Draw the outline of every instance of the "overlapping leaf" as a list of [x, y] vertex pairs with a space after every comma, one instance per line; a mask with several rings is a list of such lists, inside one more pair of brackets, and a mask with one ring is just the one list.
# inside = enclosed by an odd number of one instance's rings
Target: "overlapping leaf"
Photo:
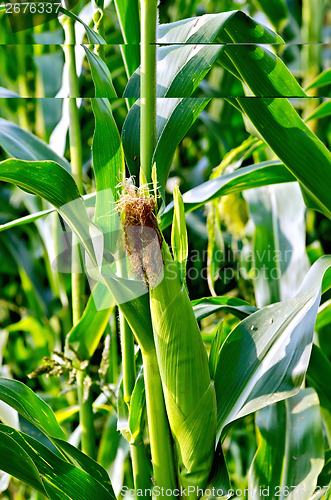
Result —
[[83, 45], [85, 52], [91, 68], [92, 76], [95, 88], [95, 98], [108, 98], [112, 99], [117, 97], [116, 92], [113, 85], [111, 75], [107, 66], [105, 62], [96, 54], [90, 51], [87, 47]]
[[[90, 474], [68, 462], [60, 458], [49, 449], [38, 441], [26, 434], [17, 431], [7, 426], [1, 425], [0, 430], [2, 437], [0, 447], [1, 451], [0, 456], [6, 456], [7, 460], [1, 462], [1, 467], [7, 472], [17, 476], [17, 477], [42, 493], [47, 495], [51, 500], [65, 500], [69, 498], [75, 500], [78, 496], [87, 500], [92, 500], [97, 497], [109, 500], [114, 500], [115, 496], [112, 490], [111, 486], [107, 488]], [[13, 455], [7, 451], [7, 455], [3, 455], [6, 446], [11, 446], [16, 452], [15, 462], [9, 458]], [[26, 467], [20, 467], [17, 463], [17, 456], [21, 456], [22, 464]]]
[[322, 469], [324, 462], [324, 448], [322, 424], [319, 409], [318, 397], [313, 389], [302, 389], [294, 396], [288, 399], [269, 406], [259, 411], [256, 420], [258, 436], [258, 449], [249, 473], [249, 483], [250, 499], [256, 500], [261, 498], [261, 490], [268, 494], [268, 498], [277, 498], [293, 500], [298, 498], [306, 500], [314, 493], [318, 476]]
[[0, 145], [6, 152], [9, 156], [17, 159], [34, 161], [43, 160], [54, 161], [59, 164], [69, 172], [72, 170], [68, 162], [63, 158], [59, 156], [44, 142], [29, 132], [28, 132], [17, 125], [2, 118], [0, 118]]
[[[159, 98], [168, 97], [168, 99], [159, 99], [157, 105], [157, 144], [152, 162], [156, 162], [158, 170], [158, 179], [163, 190], [167, 179], [173, 155], [179, 142], [207, 104], [209, 100], [188, 99], [209, 70], [218, 55], [225, 47], [208, 45], [204, 47], [198, 44], [209, 44], [215, 42], [273, 43], [281, 40], [278, 36], [267, 28], [259, 24], [241, 12], [235, 11], [220, 14], [206, 15], [199, 18], [194, 18], [159, 27], [158, 40], [161, 44], [187, 44], [186, 46], [166, 47], [161, 47], [158, 52], [157, 79], [157, 94]], [[139, 167], [140, 149], [140, 111], [139, 101], [131, 108], [123, 128], [122, 140], [127, 162], [132, 174], [137, 176]], [[140, 76], [138, 70], [131, 78], [125, 93], [125, 97], [139, 97], [140, 87]], [[287, 77], [287, 86], [279, 85], [285, 93], [292, 81], [296, 84], [296, 90], [299, 91], [295, 79]], [[290, 75], [286, 68], [282, 67], [283, 71]], [[278, 59], [271, 56], [278, 64]]]
[[[269, 99], [265, 98], [252, 99], [246, 98], [240, 98], [236, 99], [242, 110], [248, 117], [264, 139], [283, 162], [289, 170], [300, 182], [309, 198], [309, 205], [323, 212], [326, 216], [331, 217], [331, 202], [328, 187], [331, 183], [331, 155], [326, 147], [308, 128], [301, 119], [288, 100], [284, 98]], [[314, 169], [314, 175], [312, 175], [312, 164]]]
[[314, 327], [321, 293], [331, 287], [331, 256], [324, 256], [312, 266], [296, 296], [288, 302], [282, 302], [265, 307], [246, 318], [232, 331], [222, 346], [216, 371], [215, 380], [218, 414], [218, 438], [225, 426], [234, 420], [296, 393], [304, 378], [307, 369], [312, 346]]
[[0, 378], [0, 399], [12, 407], [21, 415], [46, 434], [53, 437], [62, 439], [65, 437], [64, 433], [58, 424], [55, 416], [50, 407], [42, 400], [34, 394], [34, 392], [21, 382], [6, 378]]
[[251, 314], [257, 311], [256, 307], [252, 306], [247, 302], [243, 300], [237, 298], [224, 296], [225, 297], [208, 297], [194, 300], [190, 303], [192, 304], [196, 319], [199, 321], [208, 316], [219, 311], [223, 311], [227, 313], [231, 313], [242, 320]]
[[[208, 181], [183, 194], [183, 200], [186, 213], [196, 209], [202, 206], [206, 203], [214, 199], [222, 196], [265, 185], [287, 182], [293, 182], [295, 179], [280, 161], [268, 161], [241, 168], [232, 173], [220, 176], [214, 179]], [[171, 222], [173, 214], [173, 202], [167, 206], [162, 215], [161, 227], [166, 228]]]
[[[108, 289], [101, 283], [97, 283], [89, 299], [85, 309], [79, 321], [74, 326], [68, 334], [66, 340], [67, 346], [83, 360], [90, 359], [93, 355], [99, 343], [109, 321], [109, 317], [115, 305], [113, 297], [109, 293]], [[105, 305], [102, 305], [101, 301], [105, 301]]]
[[252, 236], [252, 251], [253, 255], [252, 274], [257, 306], [261, 307], [280, 301], [290, 299], [298, 288], [304, 278], [309, 266], [305, 245], [306, 236], [305, 229], [305, 207], [299, 186], [295, 182], [291, 184], [263, 187], [245, 192], [244, 196], [247, 202], [254, 229]]

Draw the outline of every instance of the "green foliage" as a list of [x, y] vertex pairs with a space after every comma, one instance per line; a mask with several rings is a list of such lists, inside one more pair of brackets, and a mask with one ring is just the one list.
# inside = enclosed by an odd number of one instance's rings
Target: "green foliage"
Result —
[[[18, 32], [12, 29], [10, 16], [0, 7], [0, 290], [0, 491], [4, 500], [125, 498], [123, 487], [137, 492], [154, 485], [172, 490], [170, 497], [177, 498], [175, 487], [220, 488], [217, 497], [260, 498], [269, 487], [268, 497], [315, 499], [330, 496], [331, 398], [330, 287], [331, 252], [330, 157], [330, 73], [323, 44], [323, 2], [243, 1], [225, 0], [169, 0], [158, 5], [160, 24], [156, 29], [156, 1], [118, 0], [105, 4], [100, 0], [60, 10], [62, 16]], [[188, 497], [195, 500], [202, 495], [191, 488]]]

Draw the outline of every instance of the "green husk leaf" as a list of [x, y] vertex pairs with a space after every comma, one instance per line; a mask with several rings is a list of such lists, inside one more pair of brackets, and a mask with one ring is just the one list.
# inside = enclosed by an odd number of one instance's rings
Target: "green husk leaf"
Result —
[[[214, 386], [210, 379], [207, 354], [185, 287], [181, 282], [177, 272], [177, 267], [170, 254], [168, 248], [164, 242], [163, 246], [164, 270], [164, 279], [151, 292], [151, 310], [153, 323], [155, 344], [170, 426], [176, 447], [179, 466], [179, 481], [184, 487], [193, 486], [204, 487], [207, 483], [213, 461], [215, 432], [215, 418], [216, 414]], [[196, 491], [190, 498], [196, 498]]]
[[179, 274], [182, 283], [186, 282], [185, 281], [186, 273], [186, 269], [188, 254], [188, 241], [186, 224], [183, 200], [177, 184], [176, 183], [174, 191], [174, 216], [173, 220], [171, 237], [172, 247], [174, 259], [178, 266]]

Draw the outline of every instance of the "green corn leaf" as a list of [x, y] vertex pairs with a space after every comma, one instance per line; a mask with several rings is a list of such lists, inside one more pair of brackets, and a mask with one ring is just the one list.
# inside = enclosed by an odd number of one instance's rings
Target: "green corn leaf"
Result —
[[[157, 70], [157, 81], [156, 94], [158, 98], [168, 97], [169, 98], [188, 97], [194, 92], [217, 58], [222, 49], [220, 46], [188, 45], [177, 45], [173, 46], [159, 47], [157, 54], [158, 61]], [[130, 79], [123, 96], [131, 98], [138, 98], [140, 95], [140, 87], [141, 69], [139, 68]]]
[[[171, 165], [172, 158], [179, 143], [183, 138], [188, 130], [208, 103], [210, 99], [196, 98], [181, 99], [167, 98], [162, 98], [157, 100], [157, 143], [152, 162], [152, 166], [155, 162], [157, 166], [158, 181], [163, 192]], [[139, 176], [140, 140], [140, 102], [138, 101], [130, 110], [122, 129], [122, 141], [126, 159], [131, 175]]]
[[187, 260], [188, 254], [188, 242], [184, 208], [182, 197], [177, 184], [176, 183], [174, 191], [174, 216], [173, 220], [171, 237], [172, 247], [174, 259], [178, 266], [179, 274], [182, 283], [185, 283], [186, 271]]
[[[308, 193], [316, 208], [321, 211], [327, 216], [331, 218], [331, 204], [328, 187], [331, 183], [331, 171], [330, 167], [331, 155], [323, 143], [308, 129], [288, 100], [284, 98], [270, 99], [259, 98], [255, 99], [245, 98], [239, 98], [235, 100], [240, 106], [242, 110], [248, 117], [264, 139], [283, 162], [289, 170], [299, 181]], [[312, 166], [314, 164], [314, 175], [310, 175]]]
[[71, 462], [77, 467], [81, 469], [90, 475], [104, 487], [113, 498], [114, 496], [114, 492], [111, 484], [110, 479], [105, 469], [94, 460], [69, 443], [60, 439], [56, 439], [52, 438], [52, 441]]
[[217, 366], [217, 363], [222, 343], [223, 343], [222, 321], [218, 326], [216, 330], [216, 334], [211, 344], [210, 352], [209, 357], [209, 365], [210, 375], [212, 379], [214, 379]]
[[139, 4], [138, 0], [115, 0], [115, 4], [118, 18], [120, 25], [124, 43], [121, 47], [121, 49], [128, 76], [131, 76], [140, 64], [140, 39]]
[[55, 209], [47, 209], [49, 210], [45, 210], [28, 215], [1, 225], [0, 226], [0, 232], [15, 227], [37, 221], [39, 219], [55, 211], [53, 210]]
[[285, 0], [255, 0], [255, 2], [263, 11], [275, 27], [277, 31], [288, 18], [288, 10], [287, 5]]
[[[157, 97], [187, 97], [192, 94], [217, 60], [228, 70], [236, 76], [246, 81], [256, 96], [267, 97], [283, 96], [292, 97], [306, 97], [305, 93], [281, 59], [265, 48], [261, 46], [232, 44], [234, 45], [179, 45], [160, 48], [158, 54], [157, 89], [156, 88]], [[140, 87], [140, 70], [137, 71], [130, 80], [123, 97], [139, 97]]]
[[[51, 208], [43, 211], [33, 213], [29, 215], [21, 217], [17, 219], [11, 221], [4, 224], [0, 224], [0, 232], [15, 227], [31, 223], [36, 221], [42, 218], [51, 213], [55, 212], [55, 209]], [[87, 207], [95, 207], [95, 201], [96, 193], [92, 193], [90, 194], [82, 196], [85, 201]]]
[[306, 120], [307, 122], [313, 119], [319, 119], [327, 117], [331, 115], [331, 100], [329, 100], [324, 102], [314, 110], [314, 112], [309, 115], [309, 116]]
[[96, 496], [107, 500], [114, 500], [115, 496], [90, 474], [79, 468], [60, 458], [38, 441], [24, 433], [16, 431], [9, 427], [0, 424], [0, 432], [10, 436], [15, 443], [23, 449], [30, 458], [37, 469], [45, 489], [50, 499], [72, 499], [83, 498], [87, 500], [95, 499]]
[[228, 70], [247, 84], [255, 96], [260, 97], [306, 97], [306, 95], [294, 77], [279, 57], [278, 57], [262, 46], [242, 45], [234, 44], [225, 47], [220, 55], [219, 62]]
[[[232, 11], [219, 14], [209, 14], [196, 18], [187, 19], [158, 27], [158, 43], [163, 44], [176, 44], [176, 46], [160, 47], [158, 51], [157, 80], [157, 97], [189, 97], [210, 69], [216, 58], [223, 49], [219, 44], [231, 42], [244, 43], [274, 43], [283, 41], [280, 37], [242, 12], [238, 11]], [[140, 97], [140, 69], [138, 69], [130, 80], [123, 97]], [[214, 42], [219, 45], [209, 46]]]
[[42, 482], [39, 476], [39, 472], [34, 463], [27, 452], [11, 437], [10, 433], [7, 433], [0, 431], [0, 470], [4, 471], [22, 481], [41, 493], [45, 494]]
[[[277, 35], [239, 11], [234, 12], [203, 16], [159, 27], [159, 43], [186, 43], [192, 45], [180, 47], [161, 47], [159, 51], [159, 58], [157, 72], [157, 94], [159, 98], [174, 96], [185, 99], [158, 99], [157, 108], [157, 144], [152, 162], [157, 164], [159, 182], [163, 191], [168, 177], [173, 155], [179, 142], [210, 100], [201, 100], [200, 107], [197, 99], [188, 99], [191, 94], [209, 70], [220, 51], [224, 49], [218, 46], [196, 47], [192, 44], [207, 44], [217, 41], [227, 42], [268, 43], [279, 41]], [[140, 154], [140, 106], [138, 101], [130, 110], [123, 128], [122, 139], [127, 163], [132, 175], [138, 175], [138, 170]], [[280, 65], [276, 72], [286, 73], [279, 85], [279, 92], [275, 95], [282, 95], [282, 91], [291, 96], [294, 90], [295, 96], [300, 92], [300, 88], [283, 63], [270, 53], [265, 52], [264, 59], [268, 61], [261, 71], [270, 71], [270, 66]], [[125, 97], [138, 97], [140, 90], [140, 77], [139, 70], [132, 76], [125, 93]], [[248, 68], [249, 72], [254, 60], [255, 54]], [[245, 55], [241, 50], [242, 57], [246, 63]], [[268, 62], [271, 57], [272, 62]]]
[[261, 307], [282, 300], [287, 300], [291, 298], [303, 280], [309, 267], [308, 258], [306, 252], [305, 207], [300, 189], [297, 183], [264, 187], [244, 192], [244, 196], [246, 200], [253, 225], [252, 244], [252, 255], [253, 259], [251, 271], [257, 306]]
[[0, 118], [0, 145], [6, 152], [9, 156], [17, 159], [34, 161], [41, 160], [50, 160], [58, 163], [69, 172], [72, 170], [69, 164], [65, 159], [60, 157], [44, 142], [29, 132], [26, 131], [17, 125], [2, 118]]
[[[79, 356], [81, 360], [86, 360], [92, 357], [99, 343], [109, 321], [109, 317], [113, 310], [115, 305], [114, 300], [110, 295], [108, 289], [101, 283], [97, 283], [89, 299], [81, 318], [74, 326], [68, 334], [66, 338], [66, 343], [69, 349], [70, 349]], [[106, 303], [103, 309], [100, 303], [103, 299]], [[113, 305], [109, 307], [112, 301]]]
[[[179, 483], [185, 487], [192, 486], [198, 486], [202, 488], [206, 485], [212, 465], [214, 446], [216, 415], [214, 386], [210, 379], [207, 355], [186, 289], [182, 284], [177, 274], [177, 268], [165, 243], [163, 247], [164, 269], [164, 278], [156, 287], [151, 290], [150, 299], [156, 349], [168, 417], [176, 448], [179, 467]], [[191, 498], [197, 498], [194, 492]]]
[[314, 88], [318, 88], [326, 86], [331, 85], [331, 69], [327, 69], [317, 76], [312, 82], [306, 89], [307, 90]]
[[313, 344], [311, 356], [307, 373], [307, 379], [309, 383], [316, 391], [319, 398], [324, 425], [329, 444], [331, 443], [331, 390], [329, 382], [331, 375], [331, 363], [327, 357], [317, 345]]
[[50, 436], [62, 439], [65, 437], [64, 433], [58, 424], [55, 416], [50, 407], [42, 400], [34, 394], [34, 392], [21, 382], [5, 378], [0, 378], [0, 399], [16, 410], [20, 414], [43, 432]]
[[144, 375], [141, 369], [138, 375], [136, 381], [132, 395], [130, 404], [129, 427], [132, 438], [133, 443], [138, 445], [142, 445], [141, 441], [141, 437], [143, 433], [144, 429], [145, 421], [146, 399], [145, 394]]
[[83, 45], [85, 52], [91, 68], [92, 76], [95, 87], [95, 98], [108, 98], [112, 99], [117, 97], [116, 92], [113, 85], [111, 75], [107, 66], [103, 60], [96, 54], [90, 51], [87, 47]]
[[215, 375], [215, 385], [218, 414], [218, 439], [226, 425], [241, 417], [264, 407], [271, 403], [284, 399], [296, 393], [301, 385], [308, 366], [316, 317], [321, 294], [331, 286], [331, 256], [326, 256], [321, 258], [312, 266], [296, 296], [291, 300], [267, 306], [252, 314], [241, 322], [230, 334], [222, 346]]
[[[281, 162], [277, 161], [268, 161], [241, 168], [230, 174], [222, 175], [215, 179], [210, 180], [185, 193], [183, 198], [185, 213], [192, 211], [206, 204], [206, 203], [222, 196], [265, 185], [282, 183], [287, 182], [293, 182], [295, 179], [291, 173], [287, 170]], [[162, 215], [161, 224], [162, 230], [171, 224], [173, 214], [173, 203], [171, 203], [165, 209]]]
[[58, 164], [50, 161], [38, 162], [31, 162], [13, 159], [0, 162], [0, 180], [12, 183], [35, 194], [40, 196], [56, 207], [60, 214], [73, 230], [80, 236], [92, 258], [94, 258], [94, 249], [91, 237], [100, 235], [100, 230], [89, 221], [83, 199], [79, 195], [78, 189], [71, 175], [62, 167]]
[[223, 311], [232, 314], [241, 319], [245, 318], [251, 314], [257, 311], [256, 307], [252, 306], [247, 302], [241, 299], [236, 298], [232, 297], [207, 297], [191, 301], [196, 319], [199, 321], [206, 317], [219, 311]]
[[145, 394], [145, 388], [143, 371], [141, 369], [137, 376], [130, 403], [130, 407], [125, 403], [123, 393], [123, 380], [121, 383], [118, 401], [118, 420], [117, 429], [121, 432], [123, 436], [130, 444], [134, 444], [138, 446], [143, 446], [142, 441], [142, 435], [144, 430], [145, 420], [146, 399]]
[[88, 265], [89, 274], [93, 274], [93, 278], [107, 285], [112, 295], [120, 306], [130, 326], [146, 350], [153, 348], [153, 333], [146, 290], [140, 281], [126, 280], [118, 277], [114, 274], [101, 274], [98, 265], [100, 254], [100, 240], [102, 240], [102, 234], [99, 228], [90, 221], [87, 214], [83, 199], [79, 197], [78, 189], [71, 175], [58, 164], [51, 162], [29, 162], [18, 160], [6, 160], [0, 163], [0, 179], [14, 184], [42, 197], [55, 206], [60, 214], [79, 237], [91, 261]]
[[86, 33], [90, 43], [93, 44], [106, 44], [105, 40], [102, 38], [100, 34], [95, 32], [90, 28], [76, 15], [72, 12], [66, 9], [61, 6], [58, 11], [62, 13], [78, 22], [84, 26]]
[[256, 422], [258, 437], [258, 449], [249, 472], [249, 488], [253, 500], [261, 498], [261, 491], [265, 490], [263, 496], [270, 498], [287, 498], [291, 500], [298, 498], [306, 500], [313, 494], [317, 483], [317, 478], [323, 467], [324, 461], [324, 449], [322, 425], [319, 408], [319, 403], [317, 395], [313, 389], [302, 389], [294, 396], [288, 399], [269, 406], [259, 411], [256, 418]]
[[322, 304], [319, 309], [317, 316], [315, 325], [315, 329], [317, 332], [326, 326], [330, 324], [331, 320], [331, 299]]
[[129, 409], [124, 399], [123, 384], [123, 380], [122, 380], [119, 388], [117, 402], [117, 430], [121, 433], [125, 440], [129, 443], [132, 441], [132, 438], [129, 426]]
[[95, 129], [93, 139], [92, 150], [93, 166], [95, 175], [97, 192], [96, 195], [95, 218], [95, 222], [103, 231], [106, 250], [111, 251], [113, 244], [114, 232], [119, 228], [119, 221], [116, 215], [114, 202], [118, 200], [117, 187], [122, 180], [125, 167], [123, 153], [118, 129], [112, 113], [111, 107], [108, 99], [92, 99], [92, 108], [95, 118]]
[[231, 11], [218, 14], [208, 14], [198, 17], [178, 21], [174, 23], [166, 24], [159, 26], [158, 31], [158, 42], [161, 44], [168, 44], [189, 43], [193, 44], [224, 43], [229, 43], [233, 42], [240, 43], [262, 43], [260, 44], [280, 43], [283, 41], [281, 37], [262, 24], [258, 23], [241, 11]]

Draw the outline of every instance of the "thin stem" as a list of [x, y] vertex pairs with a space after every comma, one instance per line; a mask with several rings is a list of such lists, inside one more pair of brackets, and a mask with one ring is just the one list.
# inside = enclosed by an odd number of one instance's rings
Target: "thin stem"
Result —
[[[94, 15], [93, 14], [94, 27], [95, 31], [104, 39], [105, 38], [104, 21], [104, 15], [103, 11], [104, 7], [104, 3], [103, 0], [98, 0], [100, 1], [93, 1]], [[95, 50], [98, 55], [105, 61], [105, 54], [104, 45], [100, 44], [95, 46]]]
[[77, 373], [78, 399], [80, 410], [80, 425], [82, 433], [81, 442], [83, 452], [92, 458], [96, 458], [95, 436], [94, 425], [94, 420], [92, 408], [92, 398], [88, 380], [85, 371], [78, 370]]
[[[166, 412], [162, 386], [156, 354], [155, 350], [147, 353], [143, 353], [144, 373], [147, 411], [151, 451], [155, 484], [165, 489], [174, 490], [176, 486], [176, 482], [174, 470], [172, 443]], [[174, 495], [168, 498], [176, 498]]]
[[[302, 48], [302, 57], [304, 72], [303, 87], [308, 86], [320, 72], [322, 68], [322, 47], [320, 43], [323, 37], [322, 32], [324, 9], [324, 0], [303, 0], [302, 5], [302, 40], [307, 43]], [[314, 88], [309, 91], [309, 95], [315, 99], [306, 99], [306, 105], [304, 111], [304, 117], [308, 117], [320, 104], [318, 88]], [[309, 121], [308, 126], [314, 133], [318, 133], [318, 120], [314, 119]]]
[[124, 401], [128, 404], [130, 404], [132, 392], [134, 388], [136, 376], [135, 364], [134, 351], [134, 339], [132, 331], [124, 317], [123, 313], [119, 311], [120, 326], [121, 336], [122, 358], [123, 372], [123, 383]]
[[[134, 338], [130, 327], [125, 319], [123, 312], [119, 311], [121, 338], [122, 354], [123, 376], [123, 386], [124, 400], [128, 406], [129, 412], [131, 411], [130, 405], [132, 393], [134, 388], [136, 377], [134, 350]], [[148, 468], [148, 464], [145, 447], [141, 435], [138, 443], [130, 444], [130, 449], [132, 464], [135, 489], [138, 490], [143, 490], [150, 489], [152, 486]]]
[[153, 155], [156, 143], [156, 38], [157, 16], [157, 0], [141, 0], [141, 121], [140, 144], [141, 166], [143, 172], [148, 182], [151, 182], [151, 174]]
[[109, 383], [116, 384], [118, 376], [118, 353], [117, 330], [116, 307], [114, 310], [110, 318], [111, 343], [110, 346], [110, 362], [109, 379]]
[[137, 444], [130, 445], [131, 453], [133, 473], [133, 477], [136, 491], [141, 490], [146, 493], [144, 494], [144, 498], [150, 498], [151, 496], [145, 491], [149, 489], [151, 490], [153, 486], [151, 480], [149, 473], [149, 463], [147, 459], [146, 452], [142, 437], [140, 435]]
[[[26, 62], [26, 47], [25, 49], [26, 37], [23, 32], [18, 32], [17, 35], [18, 40], [17, 49], [17, 62], [19, 70], [17, 79], [19, 95], [23, 98], [29, 97], [29, 89], [27, 83], [26, 75], [27, 71]], [[30, 128], [27, 110], [26, 103], [26, 99], [18, 99], [18, 113], [19, 123], [21, 127], [27, 130], [30, 130]]]
[[[65, 41], [65, 52], [66, 64], [68, 69], [70, 93], [69, 102], [69, 128], [70, 152], [72, 173], [81, 194], [83, 193], [83, 182], [82, 167], [83, 163], [82, 144], [78, 109], [76, 99], [79, 95], [79, 88], [76, 68], [75, 47], [75, 30], [74, 21], [70, 18], [64, 21]], [[92, 400], [91, 394], [86, 371], [77, 370], [77, 382], [78, 400], [80, 409], [79, 414], [79, 419], [82, 432], [81, 445], [82, 443], [82, 451], [93, 458], [96, 456]], [[84, 279], [83, 275], [80, 271], [80, 253], [77, 236], [73, 233], [72, 238], [72, 302], [73, 324], [76, 324], [80, 319], [82, 312], [82, 297], [84, 286]]]
[[75, 39], [74, 22], [70, 17], [64, 22], [65, 38], [65, 53], [69, 76], [69, 87], [70, 91], [69, 106], [69, 115], [70, 121], [69, 128], [70, 150], [72, 173], [81, 194], [83, 189], [82, 168], [83, 163], [81, 132], [79, 118], [79, 113], [76, 101], [76, 97], [79, 97], [79, 87], [76, 69], [75, 46]]

